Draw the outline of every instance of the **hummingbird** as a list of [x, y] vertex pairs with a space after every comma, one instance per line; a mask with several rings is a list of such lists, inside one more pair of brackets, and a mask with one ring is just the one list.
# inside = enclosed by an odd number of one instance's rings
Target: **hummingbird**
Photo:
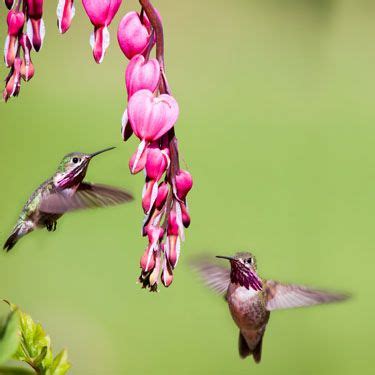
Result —
[[261, 359], [263, 337], [268, 323], [271, 311], [276, 310], [342, 301], [348, 298], [348, 294], [336, 293], [313, 289], [301, 285], [281, 283], [277, 281], [263, 279], [258, 276], [255, 256], [248, 252], [240, 252], [232, 256], [217, 256], [217, 258], [227, 259], [230, 263], [230, 269], [213, 262], [207, 258], [201, 258], [193, 262], [193, 267], [200, 275], [206, 285], [211, 289], [224, 296], [229, 308], [232, 317], [239, 330], [238, 348], [240, 357], [245, 358], [252, 355], [255, 363], [259, 363]]
[[95, 184], [84, 181], [88, 166], [93, 157], [115, 148], [116, 147], [110, 147], [90, 154], [75, 152], [65, 155], [59, 165], [55, 174], [40, 185], [32, 194], [24, 206], [12, 232], [4, 244], [3, 249], [7, 251], [11, 250], [20, 238], [38, 228], [47, 228], [48, 231], [56, 231], [57, 220], [65, 213], [71, 211], [95, 207], [102, 207], [119, 204], [131, 201], [133, 198], [130, 193], [120, 188], [99, 184]]

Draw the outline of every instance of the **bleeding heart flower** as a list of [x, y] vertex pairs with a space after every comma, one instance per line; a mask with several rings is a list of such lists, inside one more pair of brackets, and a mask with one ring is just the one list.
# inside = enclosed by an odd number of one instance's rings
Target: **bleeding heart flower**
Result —
[[165, 287], [169, 287], [173, 281], [173, 272], [172, 267], [169, 263], [167, 258], [164, 258], [163, 263], [162, 269], [161, 280], [163, 284]]
[[22, 61], [21, 68], [21, 74], [22, 78], [26, 81], [29, 81], [34, 75], [34, 68], [33, 64], [31, 60], [30, 53], [32, 46], [30, 41], [27, 35], [26, 34], [22, 34], [20, 38], [20, 44], [22, 48], [24, 57]]
[[122, 19], [118, 27], [117, 37], [119, 45], [125, 56], [129, 59], [133, 58], [135, 55], [140, 54], [145, 50], [149, 43], [151, 35], [150, 32], [151, 29], [149, 21], [146, 15], [144, 13], [141, 20], [139, 13], [133, 11], [126, 14]]
[[90, 44], [93, 50], [93, 55], [96, 62], [100, 64], [103, 60], [105, 52], [109, 45], [110, 41], [110, 37], [108, 27], [116, 14], [121, 4], [122, 0], [82, 0], [86, 12], [91, 22], [94, 26], [94, 31], [90, 37]]
[[25, 20], [25, 16], [23, 12], [14, 10], [9, 10], [7, 17], [8, 30], [8, 34], [5, 41], [4, 54], [5, 63], [7, 67], [12, 66], [17, 53], [18, 45], [18, 35], [22, 28], [24, 24]]
[[159, 185], [158, 189], [158, 193], [157, 197], [155, 201], [155, 205], [156, 209], [161, 210], [166, 202], [169, 191], [169, 187], [167, 183], [165, 182], [163, 182]]
[[62, 34], [66, 32], [68, 30], [75, 15], [75, 11], [74, 0], [59, 0], [56, 13], [57, 13], [57, 16], [58, 20], [57, 20], [59, 32]]
[[134, 133], [141, 141], [152, 142], [158, 139], [172, 128], [177, 120], [179, 113], [179, 108], [177, 102], [172, 96], [165, 94], [155, 97], [151, 91], [147, 90], [139, 90], [130, 99], [128, 105], [128, 117]]
[[27, 14], [28, 18], [27, 25], [27, 34], [31, 42], [34, 49], [38, 52], [42, 46], [45, 35], [45, 29], [44, 22], [42, 18], [43, 14], [43, 0], [26, 0], [27, 6]]
[[191, 189], [193, 185], [193, 181], [191, 176], [190, 173], [184, 170], [180, 170], [177, 174], [175, 178], [176, 193], [178, 198], [183, 201], [184, 201], [188, 193]]
[[151, 179], [158, 182], [166, 170], [169, 164], [169, 157], [166, 150], [161, 150], [156, 146], [152, 147], [149, 147], [147, 153], [147, 157], [145, 165], [146, 176]]
[[143, 55], [135, 55], [131, 60], [126, 69], [125, 78], [126, 86], [129, 98], [137, 91], [143, 89], [147, 89], [153, 92], [157, 89], [159, 83], [160, 77], [160, 66], [157, 59], [151, 59], [146, 61]]
[[6, 84], [5, 88], [3, 92], [3, 98], [6, 102], [10, 97], [17, 96], [20, 90], [21, 80], [21, 66], [22, 62], [20, 58], [16, 57], [15, 59], [9, 75], [8, 76], [6, 80]]
[[5, 0], [5, 3], [8, 9], [10, 10], [12, 8], [15, 1], [16, 0]]
[[150, 211], [153, 206], [158, 194], [158, 186], [157, 182], [153, 180], [150, 180], [145, 183], [142, 194], [142, 207], [146, 216]]

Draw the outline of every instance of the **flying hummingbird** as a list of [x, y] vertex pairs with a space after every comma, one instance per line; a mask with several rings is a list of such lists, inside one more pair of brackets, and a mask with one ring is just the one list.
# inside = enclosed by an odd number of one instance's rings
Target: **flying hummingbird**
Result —
[[94, 184], [84, 181], [88, 166], [93, 157], [107, 151], [114, 149], [116, 147], [110, 147], [91, 154], [76, 152], [68, 154], [61, 161], [54, 175], [39, 186], [30, 197], [23, 208], [21, 213], [13, 230], [3, 247], [7, 251], [11, 250], [19, 239], [37, 228], [41, 228], [46, 227], [48, 231], [55, 231], [57, 221], [65, 212], [94, 207], [101, 207], [119, 204], [133, 200], [132, 195], [123, 189], [100, 184]]
[[230, 261], [230, 269], [214, 263], [206, 258], [201, 258], [193, 262], [193, 266], [200, 275], [207, 286], [225, 297], [228, 306], [233, 319], [240, 331], [238, 344], [240, 357], [245, 358], [252, 355], [255, 362], [259, 363], [261, 359], [262, 343], [264, 333], [270, 316], [270, 312], [274, 310], [306, 306], [341, 301], [348, 298], [347, 294], [332, 293], [324, 291], [311, 289], [304, 286], [292, 284], [286, 284], [271, 280], [261, 279], [257, 274], [256, 259], [251, 253], [243, 252], [230, 256], [217, 256], [217, 258], [223, 258]]

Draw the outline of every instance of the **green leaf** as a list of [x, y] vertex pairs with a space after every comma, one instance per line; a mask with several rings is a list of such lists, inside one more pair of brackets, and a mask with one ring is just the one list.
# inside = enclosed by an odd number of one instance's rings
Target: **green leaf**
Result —
[[18, 332], [19, 328], [19, 315], [16, 310], [10, 312], [4, 322], [0, 326], [0, 364], [2, 364], [11, 358], [17, 350], [19, 345], [20, 339]]
[[71, 366], [69, 362], [68, 364], [67, 357], [67, 352], [64, 348], [54, 359], [52, 365], [50, 368], [50, 375], [65, 375]]

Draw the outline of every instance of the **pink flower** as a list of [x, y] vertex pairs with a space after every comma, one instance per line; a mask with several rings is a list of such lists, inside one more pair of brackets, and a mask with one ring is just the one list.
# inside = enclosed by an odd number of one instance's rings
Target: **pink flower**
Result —
[[163, 284], [165, 287], [169, 287], [171, 284], [173, 280], [173, 269], [168, 260], [166, 257], [164, 257], [162, 269], [161, 280]]
[[15, 1], [16, 0], [5, 0], [5, 3], [8, 9], [10, 10], [12, 8]]
[[166, 170], [168, 166], [169, 162], [168, 150], [162, 150], [155, 146], [153, 147], [149, 147], [147, 153], [147, 157], [145, 165], [146, 172], [146, 176], [154, 181], [158, 181], [162, 176]]
[[159, 186], [158, 189], [158, 193], [157, 197], [155, 201], [155, 206], [157, 210], [161, 210], [166, 202], [169, 191], [169, 187], [167, 183], [166, 182], [162, 182]]
[[125, 78], [126, 86], [129, 98], [137, 91], [144, 89], [150, 90], [152, 93], [156, 90], [158, 86], [160, 78], [160, 65], [156, 59], [151, 59], [146, 62], [144, 56], [140, 55], [135, 55], [131, 60], [126, 69]]
[[24, 57], [22, 61], [21, 68], [21, 74], [22, 78], [26, 81], [29, 81], [34, 75], [34, 68], [30, 55], [31, 47], [32, 49], [31, 43], [27, 35], [26, 34], [22, 34], [20, 38], [20, 44], [22, 48]]
[[129, 161], [129, 167], [130, 171], [132, 174], [136, 174], [143, 170], [145, 166], [147, 158], [147, 148], [139, 157], [138, 152], [138, 150], [136, 150]]
[[75, 15], [75, 11], [74, 0], [59, 0], [56, 13], [57, 13], [58, 22], [58, 26], [59, 32], [63, 34], [64, 33], [68, 30]]
[[94, 26], [94, 31], [90, 37], [90, 44], [93, 50], [93, 55], [96, 62], [100, 64], [103, 60], [105, 52], [109, 45], [110, 39], [108, 27], [116, 14], [121, 4], [122, 0], [82, 0], [86, 12], [91, 22]]
[[27, 6], [27, 14], [28, 18], [27, 25], [27, 34], [31, 42], [34, 49], [38, 52], [42, 46], [45, 35], [45, 28], [44, 23], [42, 18], [43, 12], [43, 0], [26, 0]]
[[3, 92], [3, 98], [6, 102], [10, 97], [17, 96], [20, 90], [21, 80], [21, 66], [22, 60], [18, 57], [15, 58], [15, 59], [9, 75], [8, 76], [6, 80], [6, 86]]
[[25, 16], [23, 12], [14, 10], [9, 10], [7, 17], [8, 30], [8, 34], [5, 41], [4, 54], [5, 63], [7, 67], [12, 66], [17, 52], [18, 46], [18, 35], [20, 31], [21, 31], [25, 21]]
[[145, 214], [148, 215], [150, 211], [153, 206], [158, 194], [158, 186], [157, 182], [153, 180], [150, 180], [145, 183], [142, 194], [142, 207], [144, 211]]
[[120, 47], [127, 58], [130, 59], [136, 55], [142, 53], [146, 48], [149, 42], [150, 38], [150, 24], [148, 18], [144, 13], [142, 20], [137, 12], [132, 11], [126, 14], [122, 19], [118, 27], [117, 37]]
[[193, 185], [193, 181], [191, 176], [190, 173], [184, 170], [180, 170], [177, 174], [175, 178], [176, 193], [178, 198], [183, 201], [184, 201], [188, 193], [191, 189]]
[[165, 94], [155, 97], [151, 91], [147, 90], [139, 90], [130, 99], [128, 105], [128, 115], [130, 123], [135, 135], [142, 141], [152, 142], [158, 139], [172, 128], [177, 120], [179, 112], [179, 108], [177, 102], [172, 96]]

